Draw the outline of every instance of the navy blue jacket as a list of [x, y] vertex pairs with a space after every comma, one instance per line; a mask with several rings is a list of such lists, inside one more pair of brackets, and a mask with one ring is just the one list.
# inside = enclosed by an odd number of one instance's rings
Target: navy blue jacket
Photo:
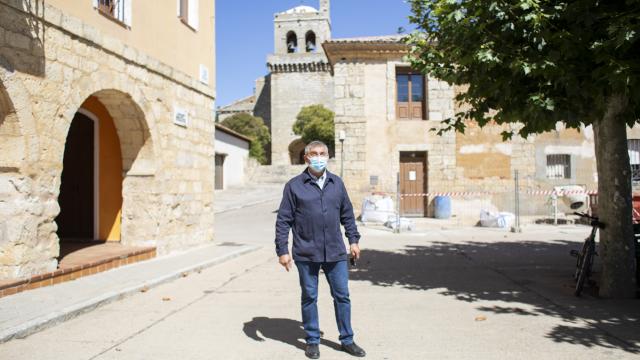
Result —
[[346, 236], [350, 244], [357, 243], [360, 238], [355, 221], [352, 205], [343, 182], [339, 177], [325, 170], [327, 176], [322, 190], [316, 183], [306, 168], [304, 172], [290, 180], [285, 186], [281, 203], [278, 212], [276, 224], [276, 252], [278, 256], [288, 254], [288, 236], [291, 228], [293, 236], [293, 259], [297, 261], [326, 262], [333, 262], [347, 259], [346, 247], [341, 233], [340, 224], [344, 226]]

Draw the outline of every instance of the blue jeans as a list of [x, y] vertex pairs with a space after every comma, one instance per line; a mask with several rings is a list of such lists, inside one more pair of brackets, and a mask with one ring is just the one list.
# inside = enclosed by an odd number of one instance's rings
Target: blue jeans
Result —
[[295, 263], [298, 269], [300, 284], [302, 292], [301, 301], [301, 305], [303, 324], [306, 335], [306, 344], [319, 344], [320, 340], [320, 335], [318, 311], [317, 305], [318, 291], [318, 277], [320, 268], [322, 268], [328, 281], [333, 299], [337, 326], [340, 334], [339, 339], [342, 344], [349, 344], [353, 343], [353, 331], [351, 327], [351, 307], [348, 288], [348, 268], [347, 261], [317, 263], [317, 262], [296, 261]]

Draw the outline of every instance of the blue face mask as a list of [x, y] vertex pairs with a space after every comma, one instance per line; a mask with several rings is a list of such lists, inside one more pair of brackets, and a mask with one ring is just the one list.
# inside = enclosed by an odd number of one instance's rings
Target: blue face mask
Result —
[[310, 162], [309, 165], [313, 170], [317, 172], [321, 172], [324, 171], [327, 165], [327, 157], [319, 156], [315, 156], [310, 158]]

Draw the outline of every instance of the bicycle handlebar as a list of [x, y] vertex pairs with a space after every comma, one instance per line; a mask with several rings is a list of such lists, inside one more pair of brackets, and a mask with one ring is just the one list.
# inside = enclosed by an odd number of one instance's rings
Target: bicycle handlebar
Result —
[[595, 217], [594, 217], [585, 213], [579, 212], [574, 212], [572, 213], [581, 217], [590, 218], [588, 219], [596, 220], [599, 218]]
[[596, 217], [586, 214], [587, 213], [574, 212], [574, 214], [584, 218], [589, 218], [587, 219], [591, 220], [591, 226], [596, 226], [601, 229], [603, 229], [607, 226], [604, 223], [600, 222], [598, 217]]

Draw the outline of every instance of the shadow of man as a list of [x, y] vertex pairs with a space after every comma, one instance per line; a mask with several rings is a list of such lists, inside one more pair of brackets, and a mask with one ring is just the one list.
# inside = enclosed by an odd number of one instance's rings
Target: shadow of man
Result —
[[[306, 344], [304, 340], [306, 336], [301, 322], [289, 319], [279, 318], [255, 317], [250, 321], [243, 324], [243, 332], [250, 338], [256, 341], [264, 342], [266, 338], [281, 342], [295, 347], [301, 350], [305, 349]], [[340, 351], [340, 345], [332, 341], [321, 338], [320, 344]], [[320, 335], [323, 336], [323, 331]]]

